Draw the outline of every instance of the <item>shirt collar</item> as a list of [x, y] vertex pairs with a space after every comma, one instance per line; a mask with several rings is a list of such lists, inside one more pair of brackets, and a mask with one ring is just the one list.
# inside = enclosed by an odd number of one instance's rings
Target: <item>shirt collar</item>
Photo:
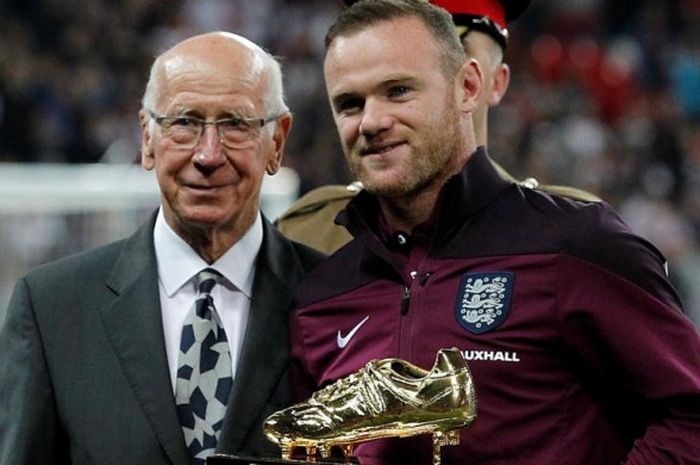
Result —
[[261, 215], [257, 215], [254, 223], [240, 240], [215, 262], [209, 266], [166, 222], [161, 208], [158, 213], [153, 233], [154, 237], [155, 252], [158, 265], [158, 276], [168, 296], [172, 296], [204, 268], [212, 268], [219, 272], [237, 289], [244, 293], [247, 297], [251, 298], [256, 258], [261, 246], [263, 237], [263, 231]]

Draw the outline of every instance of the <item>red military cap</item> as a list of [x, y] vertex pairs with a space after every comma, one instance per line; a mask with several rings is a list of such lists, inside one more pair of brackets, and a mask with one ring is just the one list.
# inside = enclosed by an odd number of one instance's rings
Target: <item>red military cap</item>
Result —
[[450, 12], [460, 35], [462, 37], [471, 30], [478, 30], [490, 35], [505, 49], [508, 38], [507, 24], [516, 19], [529, 7], [531, 0], [429, 0], [434, 4], [441, 7]]
[[[477, 30], [489, 34], [505, 49], [508, 38], [507, 24], [516, 19], [529, 7], [531, 0], [429, 0], [433, 4], [443, 8], [451, 14], [461, 38], [471, 30]], [[359, 0], [344, 0], [346, 5], [351, 5]]]

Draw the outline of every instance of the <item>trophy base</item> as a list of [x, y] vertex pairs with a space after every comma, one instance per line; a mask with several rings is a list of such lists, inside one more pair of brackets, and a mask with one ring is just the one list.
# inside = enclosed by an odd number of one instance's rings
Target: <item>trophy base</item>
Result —
[[359, 465], [359, 461], [355, 457], [343, 459], [341, 458], [335, 459], [333, 458], [320, 460], [314, 457], [301, 459], [265, 458], [240, 456], [223, 454], [216, 454], [207, 458], [206, 465], [270, 465], [268, 464], [280, 465]]

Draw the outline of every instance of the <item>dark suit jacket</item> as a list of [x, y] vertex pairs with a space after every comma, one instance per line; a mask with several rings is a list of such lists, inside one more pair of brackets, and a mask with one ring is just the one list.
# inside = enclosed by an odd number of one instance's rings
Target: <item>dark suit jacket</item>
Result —
[[[10, 302], [5, 324], [0, 334], [0, 464], [17, 465], [72, 464], [119, 465], [188, 465], [188, 458], [174, 403], [165, 351], [152, 232], [155, 216], [130, 238], [44, 266], [19, 279]], [[255, 455], [280, 453], [260, 433], [264, 417], [290, 403], [288, 380], [288, 309], [296, 281], [322, 257], [316, 252], [284, 239], [265, 219], [263, 244], [258, 258], [248, 326], [218, 450], [223, 452]]]

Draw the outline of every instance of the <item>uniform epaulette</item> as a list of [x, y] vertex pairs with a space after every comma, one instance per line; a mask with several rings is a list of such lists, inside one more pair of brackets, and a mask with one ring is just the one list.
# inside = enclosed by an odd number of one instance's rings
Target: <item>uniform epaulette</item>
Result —
[[362, 186], [358, 181], [347, 185], [332, 185], [322, 186], [310, 191], [299, 199], [274, 222], [278, 230], [288, 238], [329, 254], [334, 252], [353, 238], [345, 228], [334, 223], [336, 216], [358, 192], [362, 190]]
[[336, 202], [345, 204], [363, 189], [361, 183], [356, 182], [346, 185], [327, 185], [316, 188], [308, 192], [297, 200], [284, 212], [280, 216], [274, 223], [278, 224], [296, 216], [303, 215], [317, 211], [332, 203]]
[[524, 187], [537, 190], [567, 198], [579, 201], [594, 202], [600, 202], [603, 200], [596, 195], [585, 190], [569, 186], [561, 185], [540, 184], [535, 178], [530, 177], [518, 182], [518, 184]]

